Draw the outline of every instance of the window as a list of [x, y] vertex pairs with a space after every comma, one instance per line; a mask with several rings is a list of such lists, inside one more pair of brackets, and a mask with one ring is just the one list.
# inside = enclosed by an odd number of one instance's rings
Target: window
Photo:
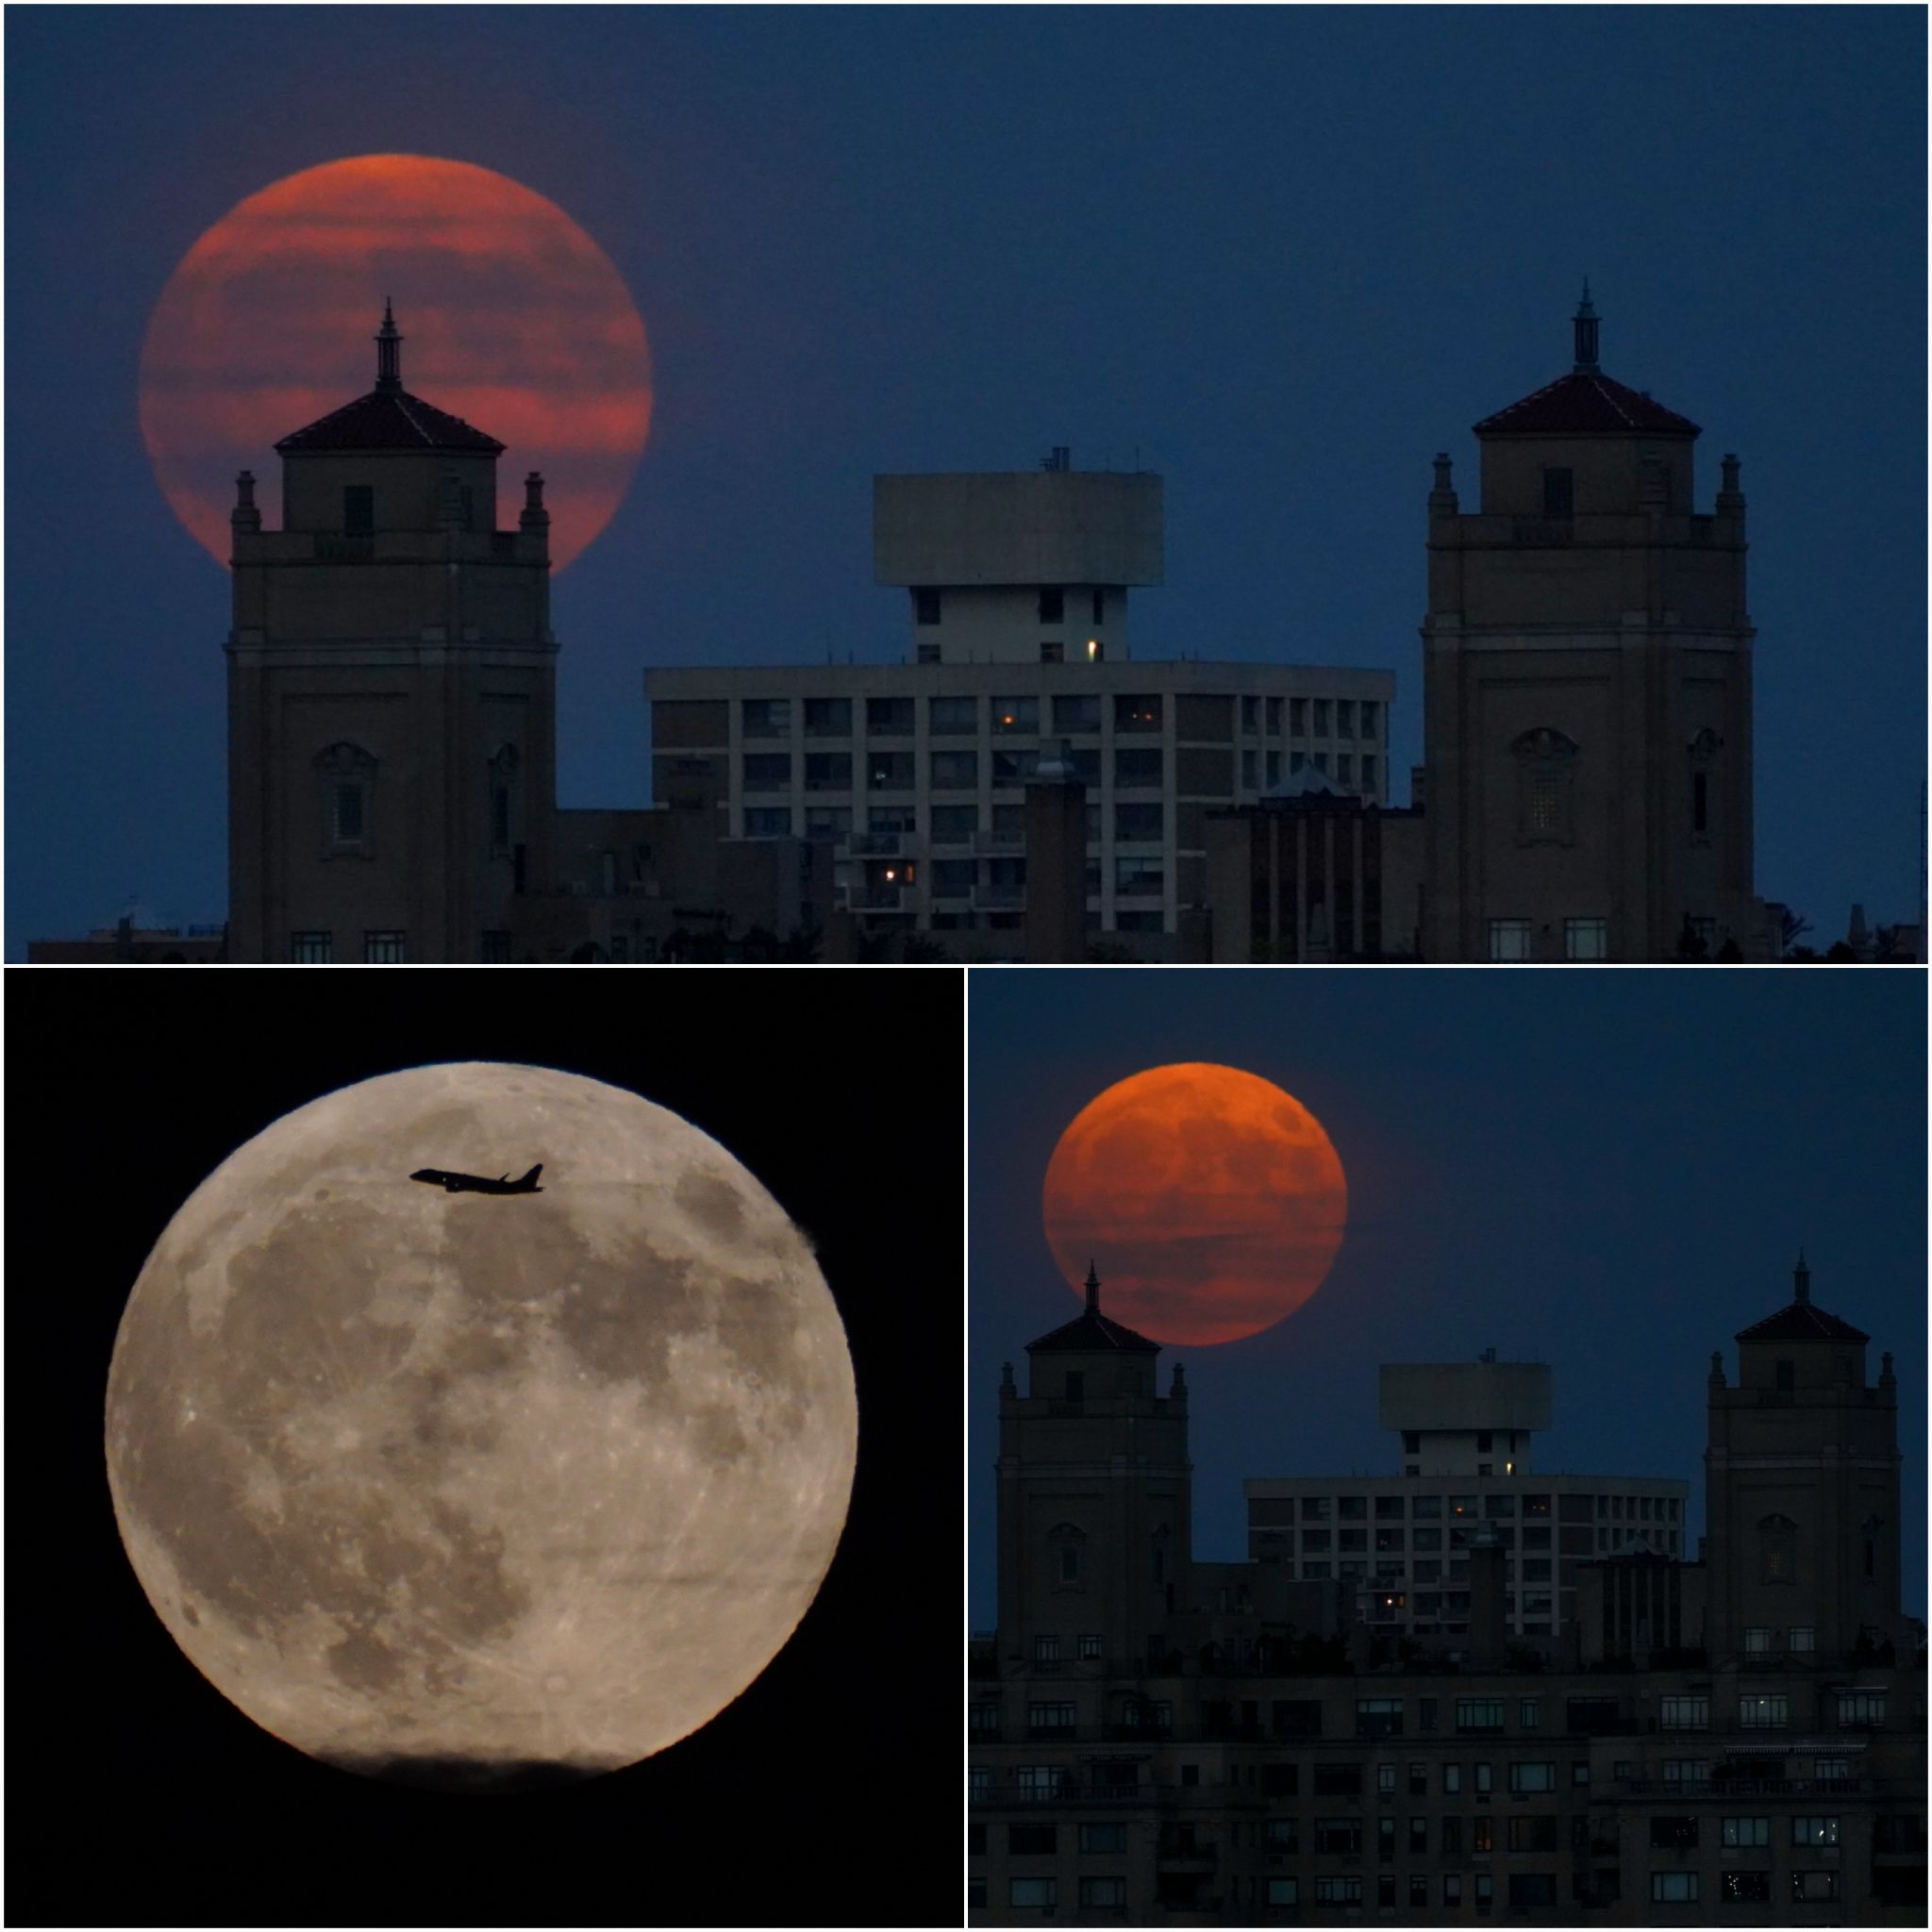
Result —
[[[869, 791], [914, 791], [915, 785], [913, 755], [909, 752], [885, 752], [874, 750], [868, 753], [866, 760], [866, 787]], [[875, 822], [873, 829], [879, 829]]]
[[1557, 1850], [1558, 1822], [1555, 1816], [1513, 1816], [1507, 1822], [1507, 1842], [1510, 1852], [1554, 1852]]
[[1655, 1815], [1649, 1821], [1649, 1843], [1652, 1849], [1694, 1849], [1698, 1841], [1698, 1819], [1690, 1815]]
[[1840, 1843], [1840, 1820], [1835, 1817], [1794, 1817], [1791, 1822], [1791, 1841], [1794, 1846], [1834, 1846]]
[[1666, 1696], [1659, 1701], [1659, 1724], [1664, 1730], [1707, 1730], [1709, 1723], [1709, 1700], [1707, 1695], [1695, 1696]]
[[930, 838], [934, 845], [969, 844], [978, 828], [978, 812], [975, 805], [946, 804], [932, 806], [930, 815]]
[[308, 930], [292, 932], [291, 936], [291, 960], [294, 963], [330, 963], [332, 959], [332, 933], [325, 931]]
[[1774, 1384], [1777, 1391], [1789, 1392], [1794, 1391], [1794, 1363], [1788, 1359], [1781, 1359], [1774, 1364]]
[[1009, 1904], [1016, 1908], [1044, 1909], [1053, 1907], [1056, 1900], [1056, 1880], [1050, 1877], [1016, 1877], [1009, 1880]]
[[852, 788], [852, 758], [849, 752], [832, 753], [807, 753], [804, 766], [805, 785], [807, 791], [846, 791]]
[[1831, 1904], [1838, 1900], [1838, 1873], [1830, 1871], [1802, 1870], [1791, 1872], [1791, 1896], [1793, 1904]]
[[1062, 589], [1042, 587], [1039, 590], [1038, 606], [1038, 620], [1044, 625], [1058, 625], [1064, 623], [1064, 594]]
[[1673, 1758], [1664, 1760], [1661, 1769], [1665, 1785], [1700, 1786], [1708, 1783], [1710, 1767], [1708, 1760]]
[[1772, 1632], [1768, 1627], [1754, 1626], [1744, 1629], [1744, 1650], [1747, 1655], [1758, 1655], [1770, 1653]]
[[1814, 1651], [1816, 1647], [1816, 1626], [1793, 1626], [1789, 1633], [1789, 1649], [1794, 1653]]
[[1442, 1876], [1442, 1904], [1445, 1908], [1459, 1910], [1462, 1900], [1462, 1880], [1459, 1874], [1450, 1874]]
[[912, 591], [915, 622], [919, 625], [938, 625], [941, 621], [941, 591], [935, 588], [914, 588]]
[[1367, 1546], [1367, 1531], [1362, 1528], [1341, 1528], [1337, 1533], [1339, 1549], [1344, 1552], [1365, 1553]]
[[[1553, 1906], [1556, 1898], [1556, 1879], [1554, 1874], [1511, 1873], [1508, 1883], [1509, 1909], [1514, 1916], [1524, 1916], [1531, 1912], [1533, 1908]], [[1543, 1923], [1548, 1923], [1551, 1916], [1539, 1914]]]
[[1362, 1900], [1362, 1882], [1359, 1876], [1316, 1877], [1314, 1884], [1314, 1901], [1319, 1906], [1359, 1906]]
[[1376, 1767], [1376, 1788], [1379, 1794], [1391, 1795], [1396, 1791], [1396, 1767], [1392, 1764], [1381, 1764]]
[[1653, 1902], [1671, 1904], [1695, 1903], [1698, 1899], [1698, 1876], [1697, 1873], [1659, 1872], [1651, 1874], [1651, 1897]]
[[1567, 520], [1573, 517], [1574, 473], [1569, 467], [1544, 467], [1541, 473], [1543, 507], [1542, 514], [1547, 519]]
[[1266, 1904], [1275, 1907], [1292, 1907], [1298, 1905], [1298, 1880], [1291, 1876], [1271, 1876], [1266, 1881]]
[[807, 736], [830, 737], [848, 737], [852, 727], [852, 702], [846, 698], [817, 698], [805, 700], [803, 706], [804, 725]]
[[1359, 1796], [1362, 1789], [1361, 1766], [1356, 1763], [1322, 1763], [1314, 1766], [1312, 1790], [1316, 1796], [1328, 1795]]
[[1565, 958], [1600, 960], [1607, 958], [1607, 921], [1602, 918], [1566, 918], [1564, 922]]
[[1491, 962], [1527, 961], [1531, 956], [1531, 923], [1526, 919], [1492, 919], [1488, 923], [1489, 958]]
[[1379, 701], [1366, 700], [1359, 701], [1359, 735], [1361, 739], [1373, 741], [1377, 739], [1379, 728]]
[[[1400, 1736], [1403, 1730], [1404, 1706], [1401, 1699], [1358, 1699], [1357, 1703], [1357, 1735], [1369, 1737]], [[1391, 1782], [1388, 1788], [1392, 1790], [1393, 1767], [1383, 1767], [1389, 1774]]]
[[1295, 1853], [1298, 1849], [1298, 1821], [1291, 1819], [1271, 1819], [1265, 1822], [1263, 1838], [1267, 1850], [1279, 1853]]
[[1127, 1826], [1123, 1823], [1084, 1824], [1079, 1826], [1079, 1851], [1084, 1854], [1108, 1853], [1124, 1853], [1127, 1848]]
[[1770, 1874], [1766, 1872], [1725, 1872], [1720, 1875], [1720, 1899], [1726, 1904], [1768, 1904], [1770, 1899]]
[[871, 697], [866, 702], [867, 728], [870, 735], [912, 737], [914, 730], [913, 700], [909, 697]]
[[1379, 1858], [1386, 1861], [1393, 1858], [1396, 1845], [1395, 1829], [1396, 1822], [1392, 1816], [1385, 1816], [1377, 1819], [1377, 1854]]
[[930, 753], [930, 782], [934, 790], [974, 790], [977, 783], [977, 752], [968, 751], [934, 751]]
[[1590, 1766], [1587, 1760], [1579, 1759], [1572, 1764], [1572, 1786], [1588, 1788], [1590, 1781]]
[[1458, 1733], [1477, 1733], [1501, 1732], [1504, 1724], [1504, 1705], [1502, 1700], [1457, 1699], [1456, 1706], [1456, 1725]]
[[1163, 837], [1164, 807], [1158, 802], [1116, 804], [1115, 837], [1119, 842], [1160, 842]]
[[1059, 695], [1054, 698], [1052, 710], [1053, 729], [1056, 734], [1070, 735], [1098, 732], [1101, 727], [1100, 700], [1097, 694]]
[[1442, 1774], [1442, 1790], [1444, 1795], [1457, 1795], [1463, 1790], [1462, 1766], [1458, 1763], [1444, 1763], [1441, 1768]]
[[928, 701], [928, 720], [930, 733], [934, 736], [974, 735], [978, 729], [977, 701], [974, 697], [935, 697]]
[[1067, 1788], [1067, 1772], [1065, 1766], [1020, 1766], [1015, 1773], [1018, 1794], [1023, 1801], [1045, 1801], [1060, 1795]]
[[1556, 1768], [1553, 1762], [1512, 1762], [1509, 1767], [1509, 1788], [1512, 1792], [1546, 1792], [1556, 1790]]
[[1491, 1767], [1489, 1762], [1483, 1761], [1473, 1764], [1474, 1790], [1479, 1794], [1487, 1794], [1492, 1790]]
[[789, 807], [766, 808], [747, 807], [743, 815], [745, 836], [749, 838], [778, 836], [790, 836], [791, 813]]
[[1837, 1699], [1837, 1722], [1840, 1727], [1881, 1727], [1886, 1722], [1886, 1693], [1882, 1690], [1851, 1690], [1839, 1692]]
[[841, 839], [851, 832], [852, 813], [849, 807], [807, 806], [806, 812], [806, 833], [808, 838], [826, 839]]
[[1164, 868], [1159, 856], [1145, 857], [1117, 857], [1115, 863], [1115, 891], [1122, 896], [1160, 896], [1164, 889]]
[[343, 491], [343, 534], [348, 537], [371, 538], [375, 532], [373, 486], [346, 486]]
[[1019, 1856], [1054, 1855], [1057, 1851], [1057, 1826], [1053, 1824], [1016, 1824], [1008, 1826], [1008, 1853]]
[[1721, 1844], [1726, 1848], [1748, 1848], [1768, 1846], [1769, 1840], [1769, 1817], [1724, 1817], [1721, 1822]]
[[1118, 694], [1113, 700], [1113, 720], [1115, 732], [1158, 732], [1161, 727], [1161, 699], [1158, 694], [1137, 695]]
[[1843, 1757], [1821, 1757], [1814, 1759], [1814, 1777], [1821, 1785], [1850, 1778], [1849, 1760]]
[[1489, 1816], [1480, 1816], [1472, 1821], [1472, 1852], [1477, 1855], [1491, 1855], [1493, 1849], [1493, 1822]]
[[1691, 774], [1691, 811], [1693, 831], [1700, 834], [1707, 833], [1708, 826], [1708, 774], [1700, 770]]
[[789, 789], [791, 781], [791, 756], [785, 753], [772, 754], [745, 754], [742, 759], [742, 786], [746, 792]]
[[1123, 1907], [1125, 1903], [1125, 1886], [1124, 1877], [1083, 1877], [1079, 1878], [1079, 1902], [1082, 1907]]
[[1789, 1699], [1787, 1695], [1756, 1694], [1740, 1696], [1739, 1724], [1740, 1728], [1787, 1728], [1789, 1724]]
[[1361, 1850], [1361, 1824], [1357, 1819], [1318, 1819], [1314, 1823], [1314, 1848], [1317, 1854], [1337, 1855], [1358, 1855]]
[[1102, 1640], [1099, 1634], [1081, 1634], [1077, 1640], [1077, 1657], [1083, 1660], [1099, 1659], [1102, 1656]]
[[995, 696], [991, 703], [991, 725], [993, 734], [1036, 734], [1040, 725], [1038, 698], [1030, 696]]
[[1074, 1725], [1074, 1705], [1071, 1702], [1035, 1702], [1028, 1705], [1028, 1727], [1037, 1730], [1072, 1730]]
[[1113, 783], [1125, 789], [1140, 786], [1159, 786], [1161, 770], [1160, 753], [1157, 751], [1116, 751], [1113, 756]]
[[365, 933], [365, 961], [369, 963], [403, 963], [406, 958], [405, 937], [402, 931], [387, 930], [383, 931], [369, 931]]
[[1035, 1662], [1058, 1662], [1059, 1655], [1058, 1635], [1036, 1635], [1033, 1646], [1033, 1658]]

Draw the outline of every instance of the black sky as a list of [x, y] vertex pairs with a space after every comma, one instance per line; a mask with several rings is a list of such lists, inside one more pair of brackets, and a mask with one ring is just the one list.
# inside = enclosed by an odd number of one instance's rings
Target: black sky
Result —
[[[108, 1021], [82, 974], [7, 974], [8, 1555], [44, 1581], [8, 1595], [8, 1922], [39, 1924], [957, 1924], [955, 1870], [921, 1841], [930, 1791], [888, 1769], [934, 1759], [934, 1709], [951, 1707], [958, 1657], [932, 1640], [958, 1601], [960, 983], [954, 974], [763, 975], [753, 1001], [698, 970], [666, 975], [651, 1001], [574, 988], [566, 1004], [532, 974], [468, 1021], [450, 1016], [449, 976], [396, 975], [305, 981], [301, 1014], [277, 1034], [232, 1026], [225, 1003], [184, 1001], [174, 981], [124, 979]], [[377, 1072], [455, 1058], [519, 1059], [581, 1073], [641, 1092], [720, 1140], [768, 1187], [812, 1240], [852, 1347], [859, 1401], [859, 1457], [852, 1509], [833, 1569], [797, 1633], [753, 1687], [701, 1732], [629, 1771], [558, 1790], [489, 1798], [402, 1789], [323, 1768], [258, 1728], [198, 1675], [149, 1607], [117, 1539], [103, 1465], [102, 1404], [114, 1328], [147, 1250], [185, 1198], [233, 1148], [299, 1104]], [[865, 1887], [830, 1883], [829, 1855], [861, 1809], [874, 1835]], [[852, 1081], [850, 1041], [875, 1025], [909, 1050]]]
[[1757, 655], [1758, 886], [1837, 935], [1853, 899], [1888, 923], [1915, 914], [1925, 710], [1925, 14], [1916, 8], [16, 8], [8, 20], [8, 949], [109, 922], [130, 895], [187, 922], [224, 916], [224, 573], [180, 531], [150, 476], [134, 418], [137, 352], [154, 300], [184, 250], [237, 201], [297, 168], [398, 148], [489, 165], [557, 200], [617, 262], [650, 328], [658, 386], [652, 439], [627, 502], [601, 541], [558, 583], [562, 803], [602, 808], [647, 801], [646, 665], [898, 658], [903, 599], [871, 584], [870, 480], [874, 471], [1024, 468], [1058, 442], [1082, 466], [1148, 464], [1167, 476], [1168, 583], [1139, 599], [1137, 650], [1393, 669], [1393, 772], [1418, 758], [1425, 494], [1438, 448], [1472, 479], [1474, 422], [1565, 372], [1579, 278], [1593, 279], [1607, 372], [1700, 423], [1698, 505], [1707, 508], [1724, 451], [1742, 457]]

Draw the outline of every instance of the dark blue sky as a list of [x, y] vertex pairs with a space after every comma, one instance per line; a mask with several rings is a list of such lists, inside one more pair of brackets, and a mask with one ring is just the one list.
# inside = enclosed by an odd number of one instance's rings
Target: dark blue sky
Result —
[[1553, 1426], [1536, 1446], [1542, 1471], [1675, 1475], [1691, 1483], [1690, 1535], [1702, 1534], [1707, 1357], [1720, 1347], [1735, 1378], [1735, 1333], [1790, 1302], [1794, 1250], [1807, 1247], [1814, 1302], [1869, 1332], [1868, 1374], [1890, 1349], [1899, 1382], [1905, 1608], [1924, 1614], [1926, 1491], [1926, 982], [1920, 973], [1818, 975], [1769, 970], [1708, 976], [1671, 970], [1497, 974], [1480, 972], [1218, 970], [1129, 974], [1007, 970], [973, 974], [969, 1000], [969, 1572], [973, 1627], [992, 1624], [992, 1470], [1000, 1362], [1025, 1375], [1024, 1344], [1077, 1313], [1041, 1231], [1041, 1182], [1058, 1134], [1106, 1085], [1150, 1065], [1198, 1058], [1240, 1067], [1279, 1083], [1312, 1110], [1334, 1141], [1350, 1182], [1350, 1227], [1326, 1285], [1296, 1315], [1243, 1342], [1162, 1353], [1188, 1365], [1197, 1557], [1237, 1560], [1244, 1555], [1243, 1476], [1385, 1472], [1397, 1461], [1376, 1419], [1376, 1366], [1388, 1360], [1543, 1359], [1554, 1370]]
[[1726, 449], [1743, 458], [1757, 644], [1758, 885], [1836, 935], [1854, 898], [1886, 922], [1914, 914], [1925, 692], [1924, 14], [1918, 8], [15, 8], [8, 21], [8, 949], [108, 920], [130, 892], [183, 919], [223, 916], [225, 575], [180, 532], [149, 475], [133, 408], [138, 349], [155, 296], [194, 237], [243, 196], [300, 167], [396, 148], [490, 165], [555, 199], [596, 237], [625, 276], [651, 331], [658, 386], [652, 441], [627, 503], [597, 547], [558, 584], [562, 803], [607, 806], [646, 801], [645, 665], [898, 656], [903, 601], [870, 583], [870, 477], [877, 470], [1024, 468], [1058, 442], [1083, 466], [1140, 459], [1168, 478], [1168, 585], [1141, 597], [1141, 650], [1391, 667], [1398, 677], [1393, 769], [1418, 758], [1424, 505], [1438, 447], [1474, 485], [1474, 421], [1564, 373], [1578, 277], [1593, 278], [1607, 371], [1700, 422], [1700, 504]]

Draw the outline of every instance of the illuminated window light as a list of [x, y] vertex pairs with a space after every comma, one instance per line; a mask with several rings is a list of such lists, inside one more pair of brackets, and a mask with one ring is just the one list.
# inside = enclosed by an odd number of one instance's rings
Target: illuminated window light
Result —
[[1090, 639], [1086, 644], [1087, 653], [1090, 662], [1098, 659], [1100, 646], [1097, 640]]

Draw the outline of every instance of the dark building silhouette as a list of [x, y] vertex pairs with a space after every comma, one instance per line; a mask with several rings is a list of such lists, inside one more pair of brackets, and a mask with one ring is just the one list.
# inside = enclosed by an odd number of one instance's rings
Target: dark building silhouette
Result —
[[[1535, 1410], [1534, 1365], [1495, 1364], [1492, 1376], [1421, 1368], [1384, 1371], [1384, 1407], [1410, 1405], [1401, 1478], [1250, 1484], [1251, 1559], [1204, 1563], [1191, 1557], [1188, 1394], [1178, 1369], [1160, 1393], [1157, 1344], [1108, 1318], [1091, 1277], [1082, 1316], [1030, 1344], [1026, 1390], [1006, 1369], [999, 1391], [998, 1626], [970, 1645], [969, 1924], [1269, 1924], [1376, 1919], [1400, 1924], [1925, 1924], [1924, 1630], [1898, 1607], [1895, 1386], [1889, 1356], [1875, 1386], [1864, 1382], [1862, 1333], [1813, 1306], [1802, 1263], [1792, 1302], [1740, 1335], [1739, 1382], [1710, 1378], [1707, 1556], [1672, 1557], [1665, 1510], [1624, 1511], [1624, 1478], [1547, 1477], [1506, 1465], [1477, 1410], [1493, 1398]], [[1522, 1615], [1538, 1511], [1555, 1526], [1575, 1516], [1574, 1607], [1542, 1638]], [[1426, 1563], [1460, 1564], [1432, 1632], [1376, 1624]], [[1354, 1575], [1335, 1559], [1344, 1516], [1359, 1521]], [[1461, 1548], [1441, 1535], [1455, 1502], [1468, 1505]], [[1461, 1474], [1460, 1457], [1489, 1448], [1480, 1474]]]

